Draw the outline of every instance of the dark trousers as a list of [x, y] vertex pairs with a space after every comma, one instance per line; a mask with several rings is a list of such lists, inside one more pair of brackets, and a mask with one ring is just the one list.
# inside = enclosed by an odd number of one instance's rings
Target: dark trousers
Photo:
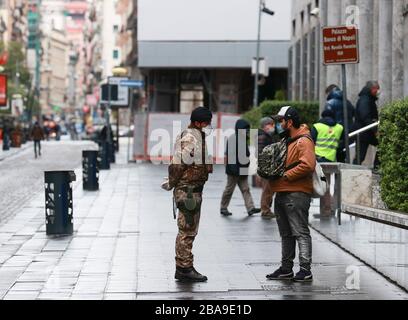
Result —
[[38, 153], [41, 157], [41, 141], [39, 140], [34, 140], [34, 147], [35, 157], [37, 157], [37, 147], [38, 149]]
[[[362, 162], [364, 162], [370, 143], [365, 141], [361, 141], [360, 144], [360, 148], [359, 152], [360, 156], [360, 163], [357, 163], [357, 157], [354, 159], [353, 164], [360, 165], [361, 165]], [[374, 164], [374, 168], [375, 168], [379, 167], [380, 163], [378, 155], [378, 151], [377, 150], [375, 157]]]
[[293, 269], [294, 261], [296, 254], [296, 242], [298, 243], [299, 251], [299, 257], [300, 267], [309, 271], [311, 270], [312, 256], [312, 242], [308, 222], [309, 211], [311, 200], [311, 196], [305, 193], [295, 192], [291, 193], [277, 193], [275, 200], [275, 213], [277, 217], [277, 221], [282, 242], [282, 269], [289, 271]]

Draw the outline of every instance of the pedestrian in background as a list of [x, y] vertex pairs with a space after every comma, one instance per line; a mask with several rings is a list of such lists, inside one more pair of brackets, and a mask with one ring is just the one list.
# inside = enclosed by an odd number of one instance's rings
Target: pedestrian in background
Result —
[[205, 141], [207, 129], [211, 126], [212, 114], [208, 108], [200, 107], [194, 110], [191, 115], [191, 125], [179, 135], [176, 140], [174, 154], [169, 169], [169, 179], [162, 184], [162, 188], [169, 191], [174, 189], [174, 199], [179, 212], [177, 221], [178, 229], [178, 233], [175, 246], [176, 258], [175, 256], [176, 266], [175, 279], [186, 282], [203, 282], [207, 281], [207, 277], [197, 272], [194, 266], [194, 257], [192, 253], [193, 243], [197, 235], [199, 226], [201, 212], [202, 196], [204, 186], [209, 176], [213, 171], [212, 161], [208, 154], [206, 143]]
[[[108, 125], [106, 124], [105, 124], [102, 129], [99, 133], [98, 137], [99, 141], [105, 142], [109, 142], [113, 144], [114, 142], [114, 136], [112, 128], [110, 124], [109, 123], [109, 131], [110, 133], [108, 138]], [[109, 137], [110, 139], [110, 140], [108, 139]]]
[[318, 162], [337, 162], [337, 155], [341, 153], [344, 148], [344, 127], [340, 124], [336, 123], [335, 118], [335, 113], [329, 109], [322, 112], [322, 117], [318, 123], [314, 124], [311, 133], [312, 138], [315, 143], [315, 152]]
[[[337, 85], [333, 84], [326, 88], [327, 100], [324, 110], [332, 110], [334, 114], [334, 121], [344, 127], [344, 119], [343, 92]], [[349, 134], [351, 131], [352, 125], [354, 121], [355, 113], [355, 109], [352, 103], [347, 99], [347, 112], [349, 128]]]
[[[277, 131], [281, 136], [286, 138], [288, 146], [285, 167], [293, 169], [287, 170], [282, 178], [275, 180], [271, 182], [271, 190], [276, 193], [275, 202], [275, 212], [282, 242], [282, 254], [281, 267], [271, 274], [265, 276], [270, 280], [294, 280], [300, 282], [305, 282], [312, 281], [313, 277], [311, 272], [312, 254], [312, 242], [308, 222], [309, 211], [313, 189], [313, 175], [316, 164], [316, 159], [314, 151], [314, 144], [310, 135], [310, 131], [307, 125], [301, 125], [300, 117], [296, 109], [292, 107], [283, 107], [278, 114], [279, 122], [277, 125]], [[294, 277], [293, 269], [296, 252], [296, 243], [298, 243], [299, 251], [300, 270]]]
[[[337, 85], [333, 84], [326, 88], [327, 100], [324, 110], [331, 110], [334, 114], [333, 118], [335, 123], [345, 126], [344, 117], [343, 92]], [[348, 127], [348, 133], [352, 132], [355, 114], [355, 109], [352, 103], [347, 99], [347, 105]], [[346, 153], [343, 147], [342, 149], [338, 149], [336, 157], [338, 162], [345, 162], [346, 158]]]
[[[41, 127], [38, 122], [35, 122], [31, 132], [31, 137], [34, 142], [34, 148], [35, 158], [39, 157], [38, 156], [38, 155], [41, 156], [41, 141], [44, 140], [45, 134], [44, 135], [44, 131]], [[37, 150], [38, 148], [38, 152], [37, 154]]]
[[[356, 117], [354, 127], [353, 126], [354, 131], [358, 130], [378, 121], [379, 117], [377, 106], [377, 101], [380, 94], [380, 84], [376, 81], [368, 81], [365, 87], [361, 91], [359, 95], [359, 99], [356, 106]], [[360, 134], [360, 163], [357, 163], [357, 157], [355, 158], [353, 163], [358, 165], [364, 162], [367, 152], [369, 145], [378, 146], [379, 142], [377, 136], [378, 131], [377, 128], [373, 128]], [[376, 155], [375, 159], [374, 168], [378, 167], [379, 165], [378, 155]]]
[[2, 150], [7, 151], [5, 150], [9, 150], [10, 146], [10, 140], [11, 128], [8, 120], [4, 120], [3, 125], [3, 145]]
[[235, 125], [235, 133], [227, 140], [226, 155], [227, 162], [226, 164], [227, 184], [222, 196], [220, 213], [225, 216], [231, 216], [232, 214], [228, 209], [232, 196], [237, 184], [242, 194], [248, 214], [250, 216], [261, 212], [261, 209], [255, 207], [253, 199], [250, 190], [248, 180], [250, 161], [249, 141], [250, 125], [245, 119], [239, 119]]
[[[261, 119], [260, 124], [260, 128], [258, 134], [258, 157], [260, 153], [261, 154], [265, 147], [274, 143], [279, 142], [280, 139], [278, 134], [276, 134], [275, 120], [270, 117], [266, 117]], [[271, 207], [273, 199], [274, 194], [271, 190], [269, 180], [258, 177], [261, 182], [262, 189], [261, 202], [261, 216], [266, 219], [271, 219], [275, 217], [274, 213], [271, 211]]]

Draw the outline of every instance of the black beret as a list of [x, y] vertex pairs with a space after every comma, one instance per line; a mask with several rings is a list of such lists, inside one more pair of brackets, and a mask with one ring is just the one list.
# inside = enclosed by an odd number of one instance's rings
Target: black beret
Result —
[[190, 118], [192, 122], [196, 122], [194, 121], [201, 122], [211, 122], [212, 118], [212, 114], [210, 110], [208, 108], [204, 107], [199, 107], [192, 111], [191, 118]]

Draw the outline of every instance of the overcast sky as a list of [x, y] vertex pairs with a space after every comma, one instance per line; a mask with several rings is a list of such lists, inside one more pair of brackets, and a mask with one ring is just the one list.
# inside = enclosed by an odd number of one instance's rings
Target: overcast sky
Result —
[[[138, 40], [256, 40], [259, 0], [138, 0]], [[291, 0], [266, 0], [267, 7], [275, 12], [274, 17], [263, 13], [261, 38], [265, 40], [289, 40], [291, 25]]]

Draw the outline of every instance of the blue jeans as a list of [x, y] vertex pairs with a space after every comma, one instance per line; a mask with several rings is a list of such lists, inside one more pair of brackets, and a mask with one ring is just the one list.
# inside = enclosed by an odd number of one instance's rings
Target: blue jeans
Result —
[[299, 249], [299, 257], [300, 267], [309, 271], [311, 270], [312, 256], [312, 242], [308, 223], [308, 219], [311, 200], [311, 196], [305, 193], [297, 192], [291, 193], [277, 193], [275, 201], [275, 213], [277, 217], [277, 221], [282, 242], [282, 269], [289, 271], [293, 269], [294, 261], [296, 254], [296, 242], [298, 243]]

